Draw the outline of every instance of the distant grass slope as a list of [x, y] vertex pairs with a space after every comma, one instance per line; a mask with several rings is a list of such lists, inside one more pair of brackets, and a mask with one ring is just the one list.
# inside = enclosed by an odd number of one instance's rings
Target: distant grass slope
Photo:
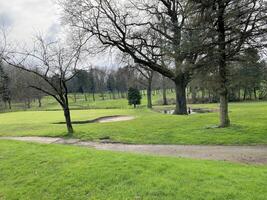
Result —
[[266, 166], [253, 166], [225, 163], [227, 162], [209, 161], [200, 161], [196, 160], [149, 156], [120, 153], [104, 152], [76, 147], [53, 145], [39, 145], [35, 144], [6, 141], [0, 141], [0, 199], [5, 200], [28, 199], [48, 200], [52, 199], [79, 200], [95, 199], [100, 200], [150, 199], [153, 200], [223, 200], [266, 200], [267, 192], [267, 170]]
[[[236, 144], [240, 145], [247, 144], [267, 144], [267, 102], [258, 102], [254, 103], [236, 103], [230, 104], [230, 115], [232, 122], [232, 127], [222, 129], [216, 128], [210, 128], [218, 123], [218, 113], [197, 114], [186, 116], [182, 116], [166, 115], [145, 109], [116, 109], [76, 110], [72, 110], [72, 119], [75, 121], [92, 119], [103, 116], [118, 115], [133, 115], [137, 119], [130, 121], [107, 123], [102, 124], [98, 123], [74, 125], [75, 132], [74, 137], [86, 140], [97, 140], [103, 137], [108, 137], [113, 141], [129, 143], [173, 144], [220, 144], [231, 145]], [[65, 125], [58, 125], [53, 123], [64, 121], [63, 115], [62, 111], [29, 111], [27, 112], [19, 112], [0, 114], [0, 136], [62, 136], [66, 135], [66, 130]], [[194, 105], [194, 107], [210, 107], [214, 108], [218, 106], [214, 104]]]
[[[70, 108], [73, 109], [128, 109], [133, 107], [129, 106], [126, 98], [121, 98], [121, 96], [115, 95], [115, 99], [112, 98], [112, 95], [105, 93], [105, 95], [104, 99], [102, 98], [100, 94], [96, 93], [98, 94], [95, 94], [95, 101], [93, 101], [92, 94], [87, 94], [87, 102], [85, 99], [84, 94], [76, 94], [76, 100], [75, 102], [74, 94], [69, 94], [69, 100]], [[24, 102], [20, 103], [12, 102], [12, 108], [11, 110], [7, 109], [4, 109], [4, 108], [0, 101], [0, 112], [10, 112], [14, 111], [33, 110], [31, 111], [40, 110], [60, 110], [61, 108], [59, 104], [53, 98], [49, 96], [46, 96], [42, 98], [42, 107], [38, 107], [38, 101], [35, 101], [31, 102], [31, 107], [29, 108], [28, 109]], [[162, 100], [162, 93], [153, 91], [152, 100], [154, 105], [158, 105]], [[147, 99], [146, 95], [142, 95], [142, 98], [140, 107], [146, 107], [147, 103]], [[168, 91], [167, 93], [168, 99], [172, 99], [172, 103], [174, 101], [175, 93]], [[123, 95], [126, 96], [126, 94]]]

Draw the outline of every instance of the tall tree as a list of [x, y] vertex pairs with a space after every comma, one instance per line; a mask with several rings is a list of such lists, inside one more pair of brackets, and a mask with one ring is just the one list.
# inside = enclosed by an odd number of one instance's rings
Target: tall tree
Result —
[[260, 47], [266, 45], [266, 41], [260, 39], [266, 34], [267, 6], [266, 1], [262, 0], [216, 0], [212, 1], [202, 0], [195, 2], [200, 2], [202, 15], [203, 16], [202, 20], [206, 31], [210, 32], [210, 50], [214, 53], [212, 58], [218, 74], [219, 87], [218, 88], [220, 99], [220, 127], [226, 127], [230, 125], [230, 120], [228, 114], [228, 85], [229, 67], [229, 62], [235, 60], [243, 50], [249, 46]]
[[[65, 18], [74, 29], [81, 30], [93, 36], [105, 46], [115, 47], [124, 53], [130, 55], [134, 62], [148, 67], [171, 79], [175, 83], [176, 97], [176, 105], [175, 114], [187, 114], [186, 93], [186, 87], [190, 79], [190, 75], [198, 56], [198, 51], [202, 49], [198, 45], [201, 40], [202, 33], [193, 29], [197, 16], [194, 12], [194, 3], [186, 0], [158, 0], [154, 1], [148, 0], [133, 0], [129, 1], [103, 0], [65, 0], [62, 4], [65, 14]], [[160, 56], [171, 60], [170, 65], [166, 66], [161, 64]], [[163, 49], [161, 44], [165, 44]]]

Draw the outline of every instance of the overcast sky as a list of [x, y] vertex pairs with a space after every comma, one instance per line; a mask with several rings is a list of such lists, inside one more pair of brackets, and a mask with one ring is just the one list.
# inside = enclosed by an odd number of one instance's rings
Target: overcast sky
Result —
[[[34, 35], [38, 33], [42, 33], [53, 40], [62, 29], [60, 25], [60, 12], [55, 0], [0, 0], [0, 25], [5, 25], [9, 30], [8, 37], [12, 40], [16, 40], [19, 44], [23, 44], [30, 45], [33, 40]], [[115, 67], [119, 65], [120, 61], [113, 56], [107, 54], [103, 55], [100, 55], [93, 58], [88, 58], [88, 63], [93, 65], [97, 65], [103, 67]]]
[[57, 8], [56, 7], [55, 0], [0, 0], [0, 24], [8, 27], [10, 31], [9, 36], [18, 41], [29, 42], [32, 40], [33, 35], [39, 32], [45, 34], [49, 34], [49, 36], [53, 37], [59, 32], [60, 28], [59, 22], [60, 16]]

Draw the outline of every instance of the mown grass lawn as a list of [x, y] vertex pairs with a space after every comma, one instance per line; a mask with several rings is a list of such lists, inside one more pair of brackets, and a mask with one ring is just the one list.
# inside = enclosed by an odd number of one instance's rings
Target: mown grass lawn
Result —
[[265, 200], [267, 195], [267, 170], [266, 166], [257, 166], [233, 164], [225, 162], [184, 159], [150, 156], [122, 153], [105, 152], [84, 148], [59, 145], [45, 145], [8, 141], [0, 141], [0, 200], [31, 199], [45, 200], [54, 199], [68, 199], [72, 200], [93, 199], [112, 199], [116, 200], [123, 199], [146, 199], [203, 200]]
[[[257, 103], [235, 103], [230, 105], [230, 115], [232, 122], [232, 126], [224, 129], [216, 128], [210, 128], [218, 123], [218, 113], [197, 114], [186, 116], [179, 116], [167, 115], [144, 109], [116, 109], [76, 110], [72, 110], [72, 117], [74, 121], [94, 119], [101, 116], [120, 115], [132, 115], [137, 118], [131, 121], [107, 123], [97, 123], [74, 125], [75, 132], [74, 137], [86, 140], [97, 140], [103, 137], [110, 137], [111, 140], [128, 143], [176, 144], [267, 144], [267, 102], [259, 102]], [[0, 114], [0, 136], [66, 136], [66, 131], [65, 125], [53, 124], [64, 120], [62, 111], [28, 111], [22, 112], [4, 113]], [[196, 107], [216, 107], [215, 103], [208, 105], [193, 105]]]

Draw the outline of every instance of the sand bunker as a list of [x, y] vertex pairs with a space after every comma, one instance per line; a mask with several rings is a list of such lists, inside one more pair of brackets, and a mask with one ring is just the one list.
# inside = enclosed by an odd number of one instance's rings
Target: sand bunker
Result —
[[114, 122], [123, 121], [127, 121], [132, 120], [136, 117], [130, 116], [111, 116], [107, 117], [103, 117], [96, 119], [95, 118], [95, 122], [102, 123]]
[[[110, 116], [100, 117], [92, 120], [78, 121], [74, 121], [71, 123], [76, 124], [80, 124], [97, 123], [103, 123], [114, 122], [127, 121], [135, 119], [135, 117], [131, 116], [115, 115], [117, 116]], [[59, 123], [54, 123], [57, 124], [65, 124], [65, 122], [57, 122]]]

